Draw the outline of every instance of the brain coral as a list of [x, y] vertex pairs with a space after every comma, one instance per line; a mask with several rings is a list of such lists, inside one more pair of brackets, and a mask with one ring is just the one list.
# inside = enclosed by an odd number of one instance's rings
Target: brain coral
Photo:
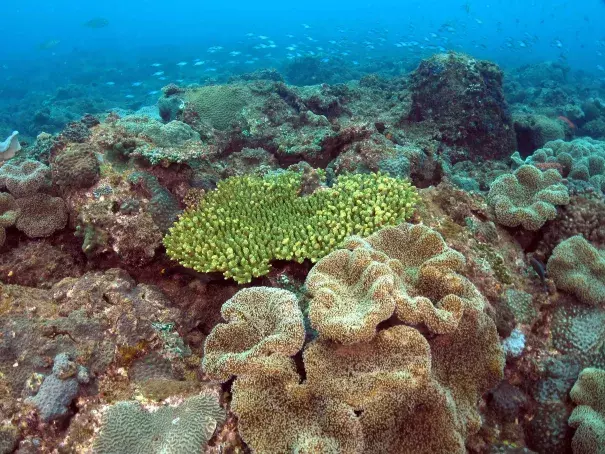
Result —
[[133, 454], [188, 454], [200, 452], [212, 436], [215, 430], [225, 419], [225, 415], [218, 402], [216, 397], [209, 394], [201, 394], [187, 399], [178, 406], [162, 406], [152, 412], [144, 410], [138, 402], [119, 402], [110, 407], [107, 412], [99, 435], [95, 442], [94, 452], [100, 454], [119, 454], [127, 452]]
[[546, 221], [554, 219], [557, 214], [556, 205], [565, 205], [569, 203], [569, 194], [567, 188], [561, 183], [562, 177], [556, 170], [550, 169], [543, 172], [531, 165], [523, 165], [513, 173], [500, 176], [493, 182], [488, 195], [488, 203], [494, 207], [497, 222], [508, 227], [516, 227], [520, 225], [527, 230], [539, 230]]
[[[312, 277], [314, 294], [328, 295], [331, 289], [338, 293], [330, 323], [317, 323], [317, 337], [302, 347], [301, 336], [304, 332], [302, 313], [294, 295], [286, 291], [262, 288], [242, 290], [245, 298], [240, 302], [237, 295], [226, 304], [237, 317], [230, 316], [228, 323], [216, 326], [203, 347], [210, 375], [223, 380], [234, 374], [232, 409], [238, 417], [241, 436], [254, 451], [268, 454], [290, 452], [355, 453], [376, 452], [389, 454], [434, 453], [448, 454], [465, 453], [465, 439], [479, 430], [481, 424], [476, 405], [482, 394], [501, 379], [504, 359], [494, 321], [483, 312], [485, 300], [469, 281], [455, 272], [465, 261], [445, 246], [441, 237], [425, 227], [405, 225], [397, 228], [387, 228], [365, 239], [353, 238], [346, 243], [357, 245], [349, 256], [337, 249], [314, 266], [330, 263]], [[412, 266], [405, 278], [432, 297], [422, 304], [406, 303], [403, 315], [423, 328], [392, 323], [381, 329], [376, 326], [390, 312], [397, 312], [394, 301], [399, 289], [391, 284], [406, 268], [399, 258], [419, 266], [427, 262], [426, 278], [435, 278], [434, 290], [428, 290], [428, 281], [419, 286], [416, 274], [423, 274]], [[445, 323], [443, 333], [425, 330], [423, 320], [440, 309], [428, 308], [451, 292], [461, 306], [453, 324]], [[260, 325], [257, 314], [252, 315], [248, 298], [255, 291], [256, 310], [262, 315], [275, 295], [286, 301], [285, 310], [274, 309], [267, 326]], [[250, 367], [242, 366], [242, 351], [252, 351], [263, 343], [258, 334], [264, 334], [270, 342], [278, 338], [277, 348], [265, 348], [259, 364], [258, 356], [250, 355]], [[361, 323], [364, 329], [347, 331], [337, 328], [340, 314], [340, 323]], [[298, 367], [293, 358], [301, 348], [304, 367]], [[237, 359], [223, 362], [218, 370], [213, 366], [217, 357]], [[272, 353], [270, 367], [264, 367], [268, 353]], [[447, 319], [452, 315], [445, 309], [443, 317]], [[348, 343], [337, 341], [340, 334]], [[214, 341], [220, 331], [220, 344]], [[339, 262], [344, 269], [336, 272]], [[274, 328], [288, 325], [288, 330]]]
[[596, 249], [587, 241], [583, 237], [578, 235], [561, 242], [554, 250], [547, 264], [548, 275], [553, 279], [558, 289], [566, 291], [573, 294], [585, 304], [594, 305], [603, 305], [605, 301], [605, 253]]
[[187, 90], [181, 95], [186, 104], [185, 110], [191, 110], [197, 114], [201, 119], [206, 121], [214, 128], [220, 130], [227, 130], [237, 121], [242, 117], [242, 111], [247, 105], [249, 101], [250, 95], [245, 87], [233, 84], [226, 85], [216, 85], [200, 87]]
[[302, 261], [307, 258], [316, 261], [338, 247], [347, 235], [356, 234], [369, 235], [385, 225], [394, 225], [410, 217], [418, 198], [416, 190], [406, 181], [392, 178], [379, 174], [341, 176], [332, 188], [320, 189], [307, 196], [301, 196], [301, 174], [294, 172], [284, 172], [274, 176], [263, 178], [255, 176], [234, 177], [221, 181], [215, 191], [207, 193], [196, 208], [185, 212], [163, 240], [167, 253], [183, 265], [201, 272], [221, 271], [227, 278], [232, 277], [239, 283], [249, 282], [252, 278], [269, 273], [271, 260], [277, 259]]
[[587, 368], [581, 372], [576, 383], [569, 394], [572, 399], [578, 406], [573, 411], [568, 422], [570, 426], [576, 429], [572, 442], [572, 447], [574, 454], [605, 454], [605, 370], [593, 368]]

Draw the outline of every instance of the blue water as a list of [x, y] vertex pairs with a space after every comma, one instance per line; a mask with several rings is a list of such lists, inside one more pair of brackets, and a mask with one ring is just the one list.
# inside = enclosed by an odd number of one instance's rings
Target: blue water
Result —
[[[0, 28], [3, 44], [0, 49], [0, 107], [6, 114], [28, 94], [30, 103], [37, 103], [33, 93], [40, 97], [52, 96], [58, 88], [71, 84], [102, 100], [107, 106], [128, 108], [151, 102], [158, 90], [169, 82], [202, 83], [209, 79], [224, 81], [231, 75], [266, 68], [282, 68], [294, 59], [309, 55], [320, 56], [325, 63], [336, 58], [367, 72], [376, 70], [375, 61], [403, 62], [410, 69], [423, 57], [445, 50], [456, 50], [496, 62], [505, 68], [548, 60], [560, 62], [605, 78], [605, 1], [590, 0], [580, 3], [567, 0], [549, 1], [494, 0], [487, 3], [476, 1], [392, 1], [372, 2], [353, 0], [332, 2], [311, 0], [298, 3], [271, 1], [232, 1], [228, 2], [132, 0], [92, 2], [26, 0], [17, 4], [5, 5]], [[82, 24], [94, 18], [107, 19], [108, 25], [102, 28], [91, 28]], [[12, 129], [0, 120], [0, 133]], [[210, 47], [220, 47], [214, 52], [207, 52]], [[87, 110], [100, 108], [97, 102]], [[161, 77], [152, 75], [163, 70]]]

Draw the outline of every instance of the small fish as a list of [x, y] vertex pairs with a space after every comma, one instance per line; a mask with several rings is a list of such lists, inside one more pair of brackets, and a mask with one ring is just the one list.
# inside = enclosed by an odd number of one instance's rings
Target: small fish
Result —
[[149, 91], [148, 94], [149, 95], [155, 95], [159, 93], [159, 91], [157, 90], [151, 90], [153, 91]]
[[125, 97], [125, 98], [130, 99], [134, 98], [134, 95], [130, 94], [127, 94]]
[[601, 71], [605, 71], [605, 67], [604, 67], [601, 65], [596, 65], [597, 70]]
[[160, 76], [164, 75], [164, 71], [158, 71], [154, 73], [153, 76]]
[[47, 50], [52, 49], [57, 46], [60, 42], [60, 40], [53, 39], [44, 42], [39, 45], [38, 48], [41, 50]]
[[106, 85], [110, 86], [114, 86], [115, 84], [116, 83], [112, 81], [108, 81], [107, 83], [106, 81]]
[[142, 82], [135, 82], [133, 83], [132, 84], [133, 87], [138, 87], [142, 85]]
[[233, 51], [228, 54], [231, 56], [237, 56], [241, 54], [241, 52], [239, 51]]
[[215, 68], [208, 68], [204, 71], [209, 72], [215, 72], [218, 70]]
[[301, 24], [302, 27], [306, 29], [312, 28], [308, 25], [306, 24], [305, 24]]
[[254, 35], [254, 33], [248, 33], [244, 36], [251, 37], [255, 36]]
[[539, 260], [534, 257], [531, 257], [530, 262], [530, 264], [533, 269], [540, 278], [542, 282], [545, 282], [546, 276], [546, 269], [543, 263]]
[[150, 65], [153, 67], [160, 67], [163, 65], [160, 63], [154, 63]]
[[194, 66], [200, 66], [206, 63], [204, 62], [206, 61], [198, 61], [194, 63]]
[[178, 63], [177, 62], [177, 66], [182, 67], [186, 66], [189, 63], [182, 61]]
[[94, 29], [98, 29], [107, 27], [109, 25], [109, 21], [107, 19], [103, 18], [94, 18], [82, 24], [86, 27]]
[[322, 58], [320, 61], [323, 63], [327, 63], [331, 60], [328, 58]]
[[166, 77], [162, 76], [158, 78], [158, 79], [163, 81], [167, 79]]
[[268, 37], [263, 35], [259, 35], [258, 38], [262, 40], [267, 40], [268, 38]]

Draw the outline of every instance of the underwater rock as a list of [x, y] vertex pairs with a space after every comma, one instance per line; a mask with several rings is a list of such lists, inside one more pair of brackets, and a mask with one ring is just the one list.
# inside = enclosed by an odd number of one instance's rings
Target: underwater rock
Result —
[[503, 72], [496, 65], [487, 61], [477, 60], [466, 55], [454, 53], [436, 55], [422, 61], [411, 77], [412, 104], [409, 119], [413, 122], [426, 123], [439, 133], [441, 140], [448, 144], [467, 148], [469, 152], [468, 159], [476, 160], [505, 158], [515, 150], [516, 144], [512, 121], [502, 87]]

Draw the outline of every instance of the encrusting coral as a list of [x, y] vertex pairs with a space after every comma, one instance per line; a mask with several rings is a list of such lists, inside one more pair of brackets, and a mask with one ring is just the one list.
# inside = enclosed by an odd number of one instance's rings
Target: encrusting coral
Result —
[[[446, 246], [442, 238], [427, 227], [404, 224], [384, 229], [366, 239], [352, 238], [344, 243], [354, 251], [336, 250], [317, 263], [307, 280], [315, 338], [303, 348], [304, 325], [302, 313], [294, 293], [268, 288], [244, 289], [225, 304], [228, 323], [216, 326], [206, 340], [204, 369], [212, 377], [225, 380], [234, 375], [232, 410], [238, 417], [241, 436], [254, 451], [266, 453], [300, 452], [351, 453], [375, 452], [388, 453], [464, 453], [466, 437], [477, 432], [482, 424], [476, 404], [483, 392], [496, 385], [502, 374], [504, 358], [494, 322], [484, 311], [485, 299], [464, 276], [457, 274], [464, 264], [464, 258]], [[397, 300], [405, 290], [415, 296], [404, 300], [401, 311], [397, 311]], [[394, 314], [403, 315], [381, 330], [378, 323]], [[300, 377], [301, 366], [292, 358], [302, 349], [305, 376]], [[252, 308], [260, 314], [272, 311], [267, 325], [262, 325]], [[326, 307], [312, 315], [318, 293]], [[281, 310], [273, 308], [279, 300], [286, 302]], [[348, 331], [342, 327], [349, 322], [357, 326]], [[330, 308], [326, 297], [335, 304]], [[423, 299], [417, 292], [430, 296]]]
[[576, 429], [572, 442], [572, 447], [574, 454], [605, 454], [605, 370], [593, 368], [585, 368], [580, 374], [577, 381], [571, 391], [570, 396], [577, 405], [570, 417], [568, 422], [570, 426]]
[[549, 220], [555, 219], [557, 212], [556, 205], [565, 205], [569, 203], [569, 195], [567, 187], [563, 184], [561, 175], [555, 169], [549, 169], [543, 172], [534, 166], [528, 165], [523, 165], [512, 174], [506, 174], [499, 177], [492, 183], [488, 197], [489, 204], [494, 207], [497, 223], [509, 227], [516, 227], [521, 226], [527, 230], [538, 230]]
[[233, 177], [220, 182], [216, 190], [206, 194], [197, 208], [186, 211], [163, 240], [168, 254], [185, 266], [200, 272], [221, 271], [227, 279], [231, 277], [239, 283], [249, 282], [252, 278], [267, 274], [270, 269], [269, 261], [278, 259], [303, 261], [308, 258], [315, 262], [339, 246], [346, 236], [353, 234], [368, 235], [386, 225], [395, 225], [409, 218], [418, 199], [417, 191], [409, 182], [377, 174], [341, 176], [332, 188], [321, 188], [307, 196], [300, 196], [302, 175], [295, 172], [284, 172], [275, 176], [262, 178], [254, 176]]
[[573, 294], [586, 304], [591, 305], [605, 305], [605, 254], [594, 247], [581, 236], [577, 235], [562, 242], [555, 248], [547, 264], [547, 272], [554, 281], [557, 288]]

